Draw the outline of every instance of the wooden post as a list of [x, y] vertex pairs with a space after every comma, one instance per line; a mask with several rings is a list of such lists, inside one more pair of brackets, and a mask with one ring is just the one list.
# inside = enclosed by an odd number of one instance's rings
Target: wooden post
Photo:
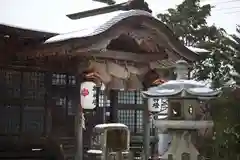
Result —
[[45, 75], [45, 85], [47, 92], [45, 94], [45, 135], [49, 136], [51, 134], [52, 126], [52, 125], [51, 108], [53, 104], [52, 97], [52, 74], [51, 72], [47, 72]]
[[83, 110], [81, 105], [80, 104], [80, 85], [81, 83], [77, 77], [77, 87], [76, 87], [78, 91], [77, 94], [78, 92], [78, 101], [76, 109], [75, 123], [76, 125], [75, 124], [76, 138], [77, 141], [76, 146], [77, 144], [76, 149], [75, 160], [82, 160], [83, 158], [83, 133], [82, 118], [82, 114]]
[[111, 109], [110, 114], [110, 122], [112, 123], [116, 123], [118, 121], [117, 110], [118, 112], [117, 103], [117, 97], [118, 99], [117, 91], [115, 90], [110, 90], [110, 95], [109, 93], [110, 99], [110, 111]]
[[143, 157], [144, 157], [143, 160], [148, 160], [150, 155], [149, 153], [150, 141], [150, 125], [149, 114], [147, 104], [147, 100], [144, 100], [144, 104], [146, 104], [146, 107], [144, 107], [143, 116], [143, 126], [144, 130], [143, 137], [143, 151], [144, 149], [143, 154], [144, 154]]

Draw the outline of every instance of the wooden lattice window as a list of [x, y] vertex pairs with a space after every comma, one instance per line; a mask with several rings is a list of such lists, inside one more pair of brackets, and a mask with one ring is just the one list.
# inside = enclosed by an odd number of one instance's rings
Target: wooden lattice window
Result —
[[131, 132], [135, 132], [135, 110], [118, 110], [118, 121], [119, 123], [123, 123], [123, 124], [127, 125]]
[[28, 103], [28, 105], [39, 105], [43, 106], [45, 102], [45, 95], [46, 91], [45, 86], [45, 74], [40, 72], [23, 72], [23, 76], [22, 87], [24, 91], [23, 92], [23, 96], [25, 100], [30, 100]]
[[67, 106], [67, 114], [70, 115], [74, 115], [76, 113], [75, 109], [73, 105], [73, 101], [72, 99], [68, 99], [66, 96], [61, 96], [59, 95], [54, 97], [56, 104], [57, 107], [60, 107], [66, 109]]
[[57, 106], [60, 107], [61, 107], [66, 110], [67, 115], [73, 115], [76, 113], [74, 105], [74, 100], [72, 96], [68, 96], [71, 95], [75, 95], [72, 93], [74, 93], [71, 87], [74, 86], [76, 86], [77, 82], [76, 77], [72, 75], [69, 75], [65, 73], [55, 73], [53, 74], [52, 75], [52, 85], [57, 87], [56, 94], [55, 92], [54, 99], [55, 101]]
[[53, 74], [52, 77], [52, 84], [55, 85], [66, 85], [67, 83], [67, 75], [65, 74]]
[[2, 106], [0, 106], [1, 110], [0, 111], [0, 133], [18, 133], [20, 130], [20, 112], [21, 111], [20, 106], [6, 105]]
[[141, 110], [135, 110], [125, 109], [127, 110], [122, 109], [120, 110], [118, 110], [118, 122], [127, 125], [131, 132], [135, 133], [139, 133], [139, 134], [143, 132], [143, 111]]
[[130, 91], [126, 92], [122, 91], [119, 91], [118, 94], [118, 103], [121, 104], [135, 104], [135, 92]]
[[[117, 99], [118, 103], [118, 111], [117, 109], [118, 117], [118, 122], [127, 125], [132, 133], [137, 134], [143, 134], [143, 130], [144, 119], [143, 114], [144, 116], [144, 107], [148, 107], [146, 103], [145, 105], [140, 91], [120, 91], [119, 90]], [[153, 122], [150, 118], [150, 129], [151, 135], [154, 134], [154, 130], [155, 128], [153, 124]], [[164, 101], [164, 105], [162, 109], [165, 110], [166, 110], [166, 101]]]
[[135, 94], [136, 94], [135, 98], [136, 104], [143, 104], [144, 102], [143, 103], [143, 98], [140, 91], [136, 91]]
[[119, 91], [118, 94], [118, 103], [121, 104], [143, 104], [143, 99], [140, 93], [140, 91]]
[[33, 132], [38, 134], [42, 134], [44, 131], [44, 125], [45, 111], [43, 107], [42, 106], [36, 107], [31, 107], [27, 106], [29, 107], [24, 107], [23, 118], [23, 130], [24, 132], [28, 132], [32, 133]]
[[117, 99], [118, 105], [117, 107], [119, 108], [117, 112], [118, 114], [118, 122], [127, 125], [132, 133], [136, 133], [138, 134], [142, 133], [143, 129], [143, 112], [144, 106], [143, 99], [141, 95], [140, 91], [119, 91], [118, 94]]
[[72, 75], [69, 75], [65, 73], [56, 73], [52, 74], [52, 85], [60, 85], [58, 86], [64, 85], [75, 86], [77, 83], [76, 77]]
[[74, 76], [68, 76], [68, 84], [71, 85], [76, 85], [76, 77]]
[[13, 133], [17, 134], [21, 132], [34, 132], [42, 134], [44, 130], [45, 108], [44, 110], [46, 92], [45, 85], [45, 73], [41, 72], [27, 72], [11, 70], [6, 70], [2, 69], [0, 72], [1, 76], [0, 81], [2, 96], [1, 102], [2, 106], [0, 108], [0, 132], [9, 134]]
[[142, 133], [143, 131], [143, 111], [141, 110], [136, 110], [136, 133]]
[[110, 107], [110, 101], [111, 100], [107, 99], [107, 96], [104, 91], [105, 90], [100, 90], [99, 97], [99, 107]]
[[0, 73], [1, 74], [0, 78], [0, 82], [2, 95], [1, 95], [2, 97], [15, 98], [20, 98], [20, 94], [21, 94], [20, 90], [21, 80], [21, 72], [15, 71], [6, 70], [2, 69]]

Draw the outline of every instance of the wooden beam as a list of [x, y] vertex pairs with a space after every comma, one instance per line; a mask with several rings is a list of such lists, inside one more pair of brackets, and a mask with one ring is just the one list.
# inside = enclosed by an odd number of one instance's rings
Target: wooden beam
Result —
[[68, 72], [74, 74], [77, 67], [77, 61], [73, 59], [64, 61], [59, 61], [62, 59], [57, 59], [58, 57], [55, 59], [54, 60], [51, 56], [48, 60], [40, 59], [31, 59], [19, 61], [12, 61], [8, 59], [4, 59], [0, 60], [0, 68], [5, 69], [9, 69], [23, 71], [29, 72], [33, 71], [48, 72]]
[[77, 50], [75, 54], [74, 54], [75, 56], [90, 57], [102, 58], [107, 59], [122, 60], [135, 62], [140, 63], [148, 63], [152, 61], [161, 60], [168, 58], [166, 53], [138, 53], [140, 54], [130, 52], [116, 51], [111, 50], [101, 51], [96, 50], [84, 52], [80, 51], [82, 50]]

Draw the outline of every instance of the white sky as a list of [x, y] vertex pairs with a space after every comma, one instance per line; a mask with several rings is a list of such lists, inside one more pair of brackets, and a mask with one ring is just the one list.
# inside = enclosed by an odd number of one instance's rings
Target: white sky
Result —
[[[69, 32], [78, 30], [82, 24], [77, 20], [74, 21], [69, 19], [64, 15], [76, 12], [95, 8], [104, 6], [103, 4], [89, 0], [1, 0], [0, 11], [0, 23], [12, 25], [20, 27], [39, 30], [52, 32], [61, 33]], [[240, 0], [203, 0], [205, 4], [207, 2], [216, 6], [213, 10], [212, 15], [209, 19], [209, 24], [215, 23], [216, 25], [225, 29], [230, 33], [234, 33], [238, 17], [240, 16]], [[170, 7], [173, 7], [183, 0], [145, 0], [149, 3], [150, 7], [154, 12], [153, 14], [163, 12]], [[117, 2], [122, 2], [127, 0], [117, 0]], [[94, 22], [93, 25], [97, 25], [98, 22]]]

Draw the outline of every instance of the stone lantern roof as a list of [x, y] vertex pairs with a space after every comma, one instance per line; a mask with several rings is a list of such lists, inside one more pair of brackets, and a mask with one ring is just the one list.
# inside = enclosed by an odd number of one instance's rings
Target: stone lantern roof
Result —
[[175, 71], [177, 75], [177, 79], [175, 80], [171, 80], [156, 87], [151, 88], [147, 91], [143, 91], [142, 93], [145, 98], [152, 98], [156, 97], [161, 98], [161, 97], [170, 98], [189, 98], [206, 99], [210, 99], [215, 97], [219, 95], [221, 91], [211, 89], [204, 84], [200, 82], [193, 80], [189, 80], [188, 77], [189, 70], [189, 66], [187, 62], [183, 60], [180, 60], [176, 62]]

